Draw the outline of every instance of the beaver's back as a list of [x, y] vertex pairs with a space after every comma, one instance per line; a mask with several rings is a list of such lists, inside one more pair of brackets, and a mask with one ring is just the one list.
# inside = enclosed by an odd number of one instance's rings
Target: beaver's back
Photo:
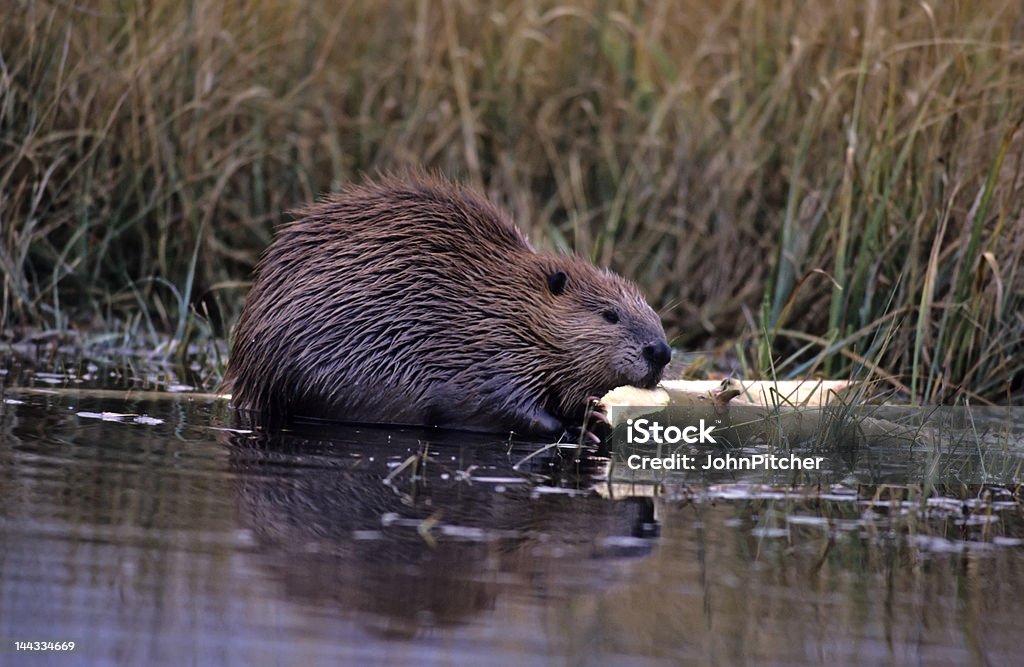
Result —
[[514, 350], [517, 345], [488, 323], [526, 290], [515, 279], [531, 249], [514, 225], [496, 208], [472, 192], [423, 175], [399, 179], [389, 178], [347, 190], [295, 212], [296, 220], [282, 227], [257, 268], [257, 277], [237, 327], [226, 383], [236, 406], [275, 418], [301, 414], [312, 416], [342, 415], [352, 421], [380, 421], [383, 414], [390, 422], [420, 424], [444, 417], [472, 396], [459, 396], [458, 372], [501, 354], [502, 339]]

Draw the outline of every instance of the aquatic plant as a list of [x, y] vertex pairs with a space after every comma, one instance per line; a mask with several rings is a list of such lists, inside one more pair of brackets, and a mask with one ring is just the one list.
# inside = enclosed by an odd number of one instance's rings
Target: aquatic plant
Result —
[[792, 0], [459, 3], [264, 1], [238, 6], [211, 1], [86, 4], [20, 0], [6, 6], [0, 33], [0, 306], [6, 340], [40, 331], [116, 331], [121, 338], [168, 336], [174, 350], [199, 337], [223, 337], [237, 315], [250, 270], [286, 210], [373, 169], [423, 163], [479, 185], [508, 208], [539, 245], [575, 250], [638, 280], [661, 311], [677, 346], [733, 357], [753, 377], [846, 376], [862, 366], [918, 401], [946, 401], [960, 394], [997, 402], [1021, 399], [1024, 321], [1022, 138], [1024, 62], [1018, 3], [799, 3]]

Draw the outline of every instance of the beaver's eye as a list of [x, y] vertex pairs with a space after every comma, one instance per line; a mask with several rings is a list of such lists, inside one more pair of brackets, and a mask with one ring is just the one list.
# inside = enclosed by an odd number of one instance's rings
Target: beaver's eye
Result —
[[619, 314], [615, 310], [607, 309], [602, 311], [601, 315], [608, 323], [615, 324], [619, 322], [620, 320]]
[[568, 278], [565, 272], [560, 271], [552, 273], [548, 276], [548, 286], [551, 293], [555, 295], [558, 295], [564, 292]]

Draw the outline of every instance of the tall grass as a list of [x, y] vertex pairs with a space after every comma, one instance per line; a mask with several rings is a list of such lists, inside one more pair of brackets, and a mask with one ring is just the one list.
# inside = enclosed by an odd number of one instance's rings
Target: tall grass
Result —
[[16, 336], [23, 327], [158, 330], [186, 337], [190, 320], [222, 335], [239, 310], [249, 271], [285, 210], [374, 169], [423, 163], [478, 185], [503, 204], [541, 245], [578, 251], [639, 281], [662, 314], [676, 346], [735, 350], [759, 372], [775, 359], [775, 373], [846, 375], [864, 366], [919, 400], [948, 400], [962, 393], [999, 402], [1022, 397], [1024, 269], [1024, 133], [1024, 21], [1018, 2], [612, 1], [521, 2], [264, 0], [241, 5], [211, 0], [79, 3], [14, 1], [0, 23], [0, 262], [5, 336]]

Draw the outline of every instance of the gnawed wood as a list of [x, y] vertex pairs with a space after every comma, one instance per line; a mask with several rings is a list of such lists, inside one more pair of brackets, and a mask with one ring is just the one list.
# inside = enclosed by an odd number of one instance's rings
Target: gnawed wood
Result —
[[716, 424], [715, 434], [725, 439], [724, 445], [743, 446], [755, 442], [788, 443], [805, 443], [816, 439], [875, 440], [913, 440], [918, 429], [859, 414], [847, 409], [843, 399], [845, 394], [855, 387], [855, 383], [844, 381], [742, 381], [731, 379], [723, 381], [664, 381], [653, 391], [622, 386], [608, 393], [602, 400], [613, 427], [643, 415], [650, 415], [671, 408], [675, 419], [683, 418], [687, 423], [695, 424], [702, 420]]

